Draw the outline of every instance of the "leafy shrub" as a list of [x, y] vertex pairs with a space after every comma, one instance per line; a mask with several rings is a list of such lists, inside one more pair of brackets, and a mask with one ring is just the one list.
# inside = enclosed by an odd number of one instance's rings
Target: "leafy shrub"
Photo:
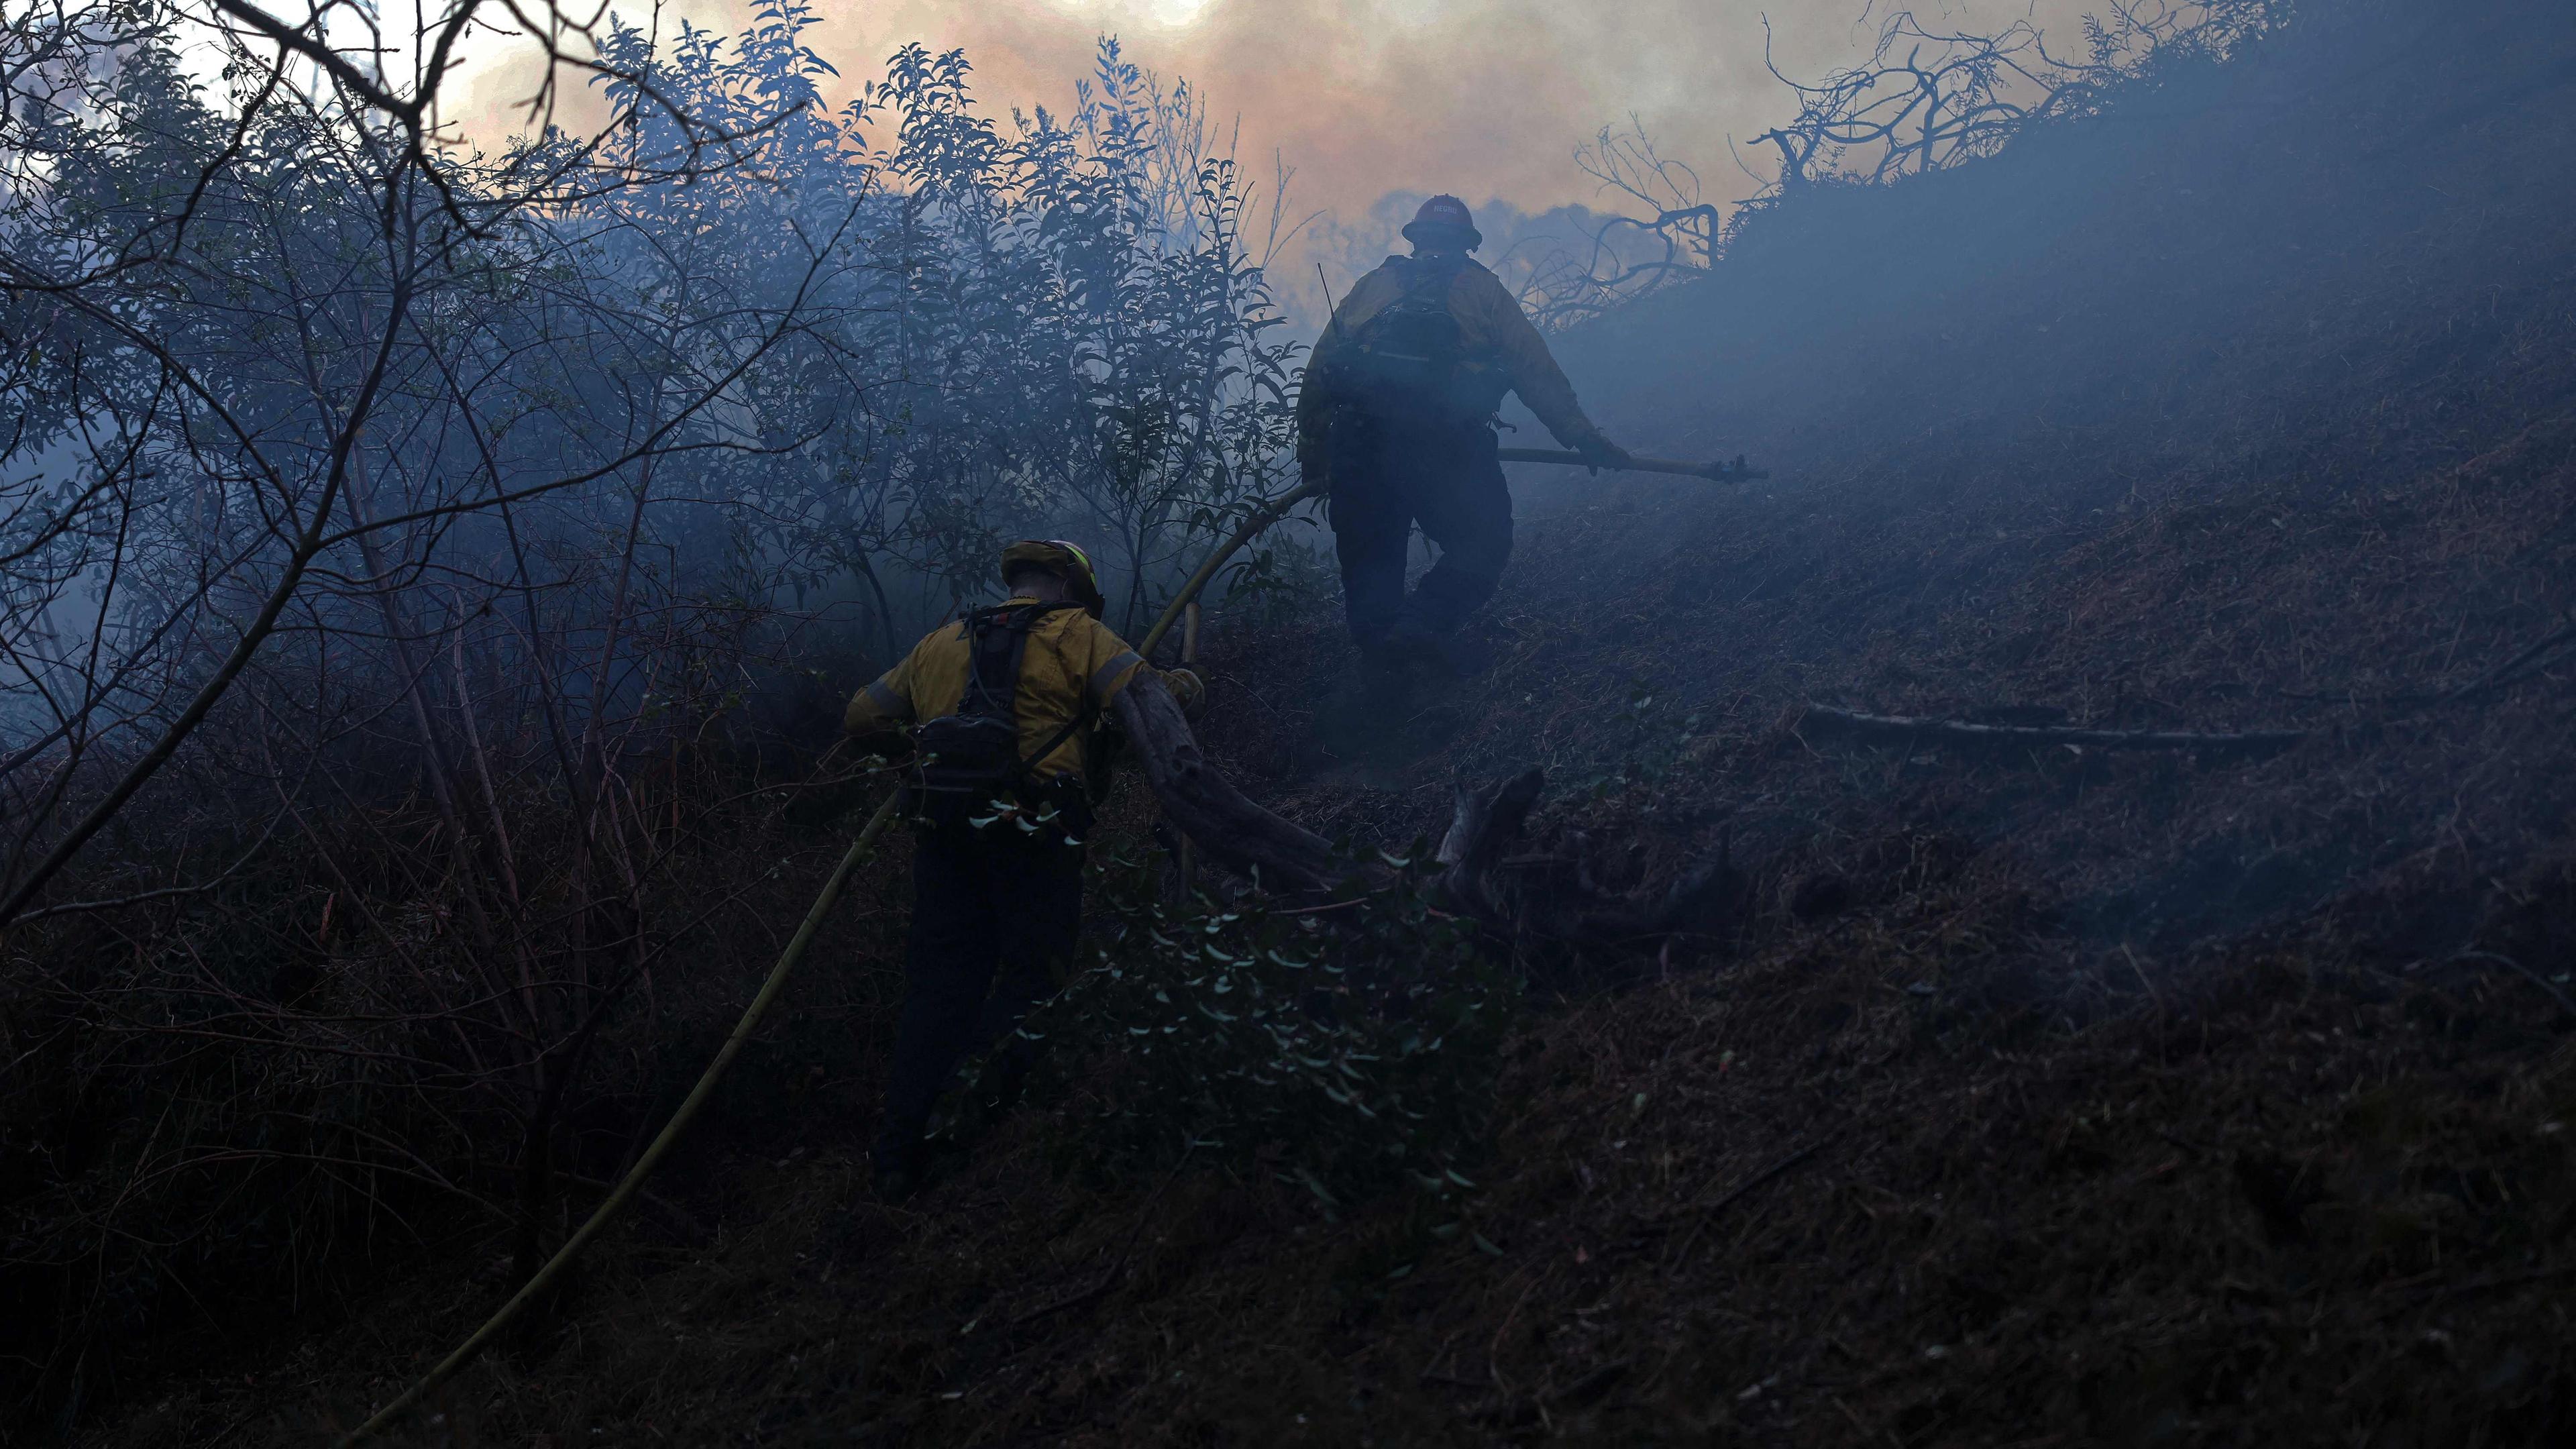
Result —
[[[439, 116], [437, 67], [384, 81], [280, 60], [202, 0], [82, 0], [0, 27], [0, 397], [0, 907], [0, 1202], [0, 1301], [30, 1310], [0, 1317], [0, 1427], [79, 1416], [84, 1397], [177, 1323], [210, 1340], [380, 1275], [396, 1238], [425, 1250], [469, 1232], [508, 1236], [514, 1273], [530, 1272], [562, 1232], [570, 1194], [623, 1166], [667, 1055], [757, 974], [758, 924], [794, 916], [812, 882], [770, 812], [847, 695], [938, 615], [989, 590], [997, 539], [1063, 533], [1090, 540], [1129, 627], [1286, 475], [1294, 362], [1260, 261], [1279, 237], [1276, 188], [1258, 205], [1196, 97], [1103, 50], [1070, 113], [992, 111], [972, 91], [966, 57], [907, 48], [839, 107], [806, 0], [758, 0], [740, 33], [582, 22], [583, 67], [612, 122], [585, 137], [566, 116], [491, 150], [414, 143], [399, 116]], [[1274, 547], [1225, 581], [1247, 600], [1329, 578]], [[292, 48], [329, 55], [321, 16]]]
[[1502, 1043], [1522, 1000], [1518, 974], [1459, 922], [1431, 908], [1412, 887], [1297, 912], [1253, 904], [1167, 903], [1143, 868], [1121, 860], [1095, 898], [1092, 961], [1025, 1029], [1064, 1044], [1051, 1069], [1067, 1073], [1057, 1112], [1059, 1165], [1103, 1172], [1154, 1172], [1190, 1155], [1216, 1154], [1257, 1165], [1310, 1192], [1328, 1213], [1395, 1187], [1418, 1189], [1434, 1204], [1454, 1205], [1473, 1184], [1465, 1170], [1485, 1129]]

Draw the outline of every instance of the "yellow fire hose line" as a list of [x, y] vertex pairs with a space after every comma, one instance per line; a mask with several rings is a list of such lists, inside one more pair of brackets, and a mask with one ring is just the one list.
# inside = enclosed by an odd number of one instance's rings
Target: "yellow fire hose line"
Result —
[[896, 790], [878, 807], [825, 883], [804, 920], [731, 1033], [668, 1122], [609, 1195], [545, 1265], [487, 1321], [416, 1384], [340, 1441], [343, 1446], [353, 1445], [385, 1429], [477, 1356], [523, 1309], [550, 1288], [590, 1242], [640, 1190], [646, 1178], [683, 1135], [782, 990], [847, 881], [895, 813]]
[[[733, 1030], [676, 1111], [617, 1186], [537, 1273], [479, 1328], [414, 1385], [338, 1442], [346, 1449], [388, 1428], [480, 1354], [527, 1306], [545, 1293], [589, 1244], [641, 1189], [645, 1180], [682, 1137], [780, 993], [847, 882], [893, 817], [901, 791], [894, 791], [877, 808], [823, 886], [808, 913]], [[1229, 557], [1298, 504], [1324, 492], [1321, 483], [1307, 484], [1255, 509], [1241, 529], [1199, 568], [1137, 648], [1147, 658]]]
[[[1183, 648], [1183, 665], [1195, 664], [1196, 632], [1195, 600], [1230, 558], [1255, 537], [1301, 503], [1326, 494], [1329, 484], [1320, 479], [1308, 482], [1255, 508], [1237, 532], [1201, 565], [1137, 647], [1138, 654], [1148, 660], [1178, 619], [1188, 618], [1190, 625]], [[1185, 890], [1194, 875], [1195, 855], [1193, 843], [1184, 835], [1175, 861]]]
[[1183, 614], [1187, 605], [1210, 583], [1225, 563], [1254, 537], [1277, 522], [1296, 506], [1326, 493], [1327, 484], [1320, 480], [1309, 482], [1255, 508], [1235, 534], [1200, 566], [1141, 642], [1135, 646], [1137, 654], [1148, 659]]

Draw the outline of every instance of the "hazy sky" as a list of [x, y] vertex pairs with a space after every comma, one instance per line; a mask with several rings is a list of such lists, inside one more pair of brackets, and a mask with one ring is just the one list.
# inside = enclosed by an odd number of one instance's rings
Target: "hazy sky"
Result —
[[[1241, 119], [1243, 157], [1265, 173], [1274, 150], [1296, 169], [1295, 198], [1353, 221], [1386, 192], [1452, 190], [1476, 204], [1499, 196], [1531, 211], [1593, 197], [1570, 152], [1604, 126], [1636, 114], [1668, 154], [1701, 170], [1712, 199], [1730, 199], [1752, 188], [1730, 158], [1728, 139], [1753, 136], [1791, 114], [1786, 92], [1764, 71], [1764, 13], [1769, 15], [1782, 68], [1808, 76], [1864, 55], [1889, 5], [1871, 0], [819, 0], [825, 18], [813, 43], [852, 85], [877, 72], [885, 56], [904, 41], [967, 48], [988, 106], [1065, 105], [1100, 33], [1118, 34], [1137, 64], [1196, 83], [1222, 119]], [[1989, 30], [2034, 13], [2033, 0], [1916, 0], [1921, 19]], [[662, 12], [727, 27], [749, 11], [732, 0], [676, 0]], [[517, 88], [506, 71], [482, 76], [474, 94], [488, 117]], [[2042, 23], [2082, 11], [2081, 0], [2038, 0]]]

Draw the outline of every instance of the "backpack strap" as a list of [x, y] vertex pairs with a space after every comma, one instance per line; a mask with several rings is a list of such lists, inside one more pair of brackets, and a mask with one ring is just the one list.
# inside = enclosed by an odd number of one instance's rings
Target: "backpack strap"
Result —
[[1030, 771], [1045, 760], [1094, 718], [1095, 709], [1086, 690], [1075, 715], [1025, 759], [1018, 761], [1015, 783], [1024, 785], [1030, 782]]
[[970, 658], [968, 679], [957, 713], [1014, 719], [1018, 676], [1025, 652], [1028, 632], [1040, 614], [1037, 610], [1003, 605], [971, 611], [963, 618]]
[[[1068, 601], [1043, 604], [993, 606], [967, 615], [971, 673], [959, 713], [987, 714], [1016, 724], [1016, 694], [1030, 632], [1045, 617], [1060, 610], [1082, 608], [1081, 604]], [[1094, 718], [1095, 710], [1086, 687], [1076, 713], [1031, 755], [1022, 758], [1014, 748], [1013, 784], [1027, 785], [1033, 768], [1045, 760]]]

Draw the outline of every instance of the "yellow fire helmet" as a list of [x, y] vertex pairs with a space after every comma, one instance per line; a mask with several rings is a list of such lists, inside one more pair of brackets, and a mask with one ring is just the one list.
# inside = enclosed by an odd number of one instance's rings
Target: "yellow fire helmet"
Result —
[[1018, 569], [1032, 567], [1045, 570], [1063, 580], [1072, 596], [1094, 619], [1103, 616], [1106, 601], [1098, 585], [1094, 568], [1086, 552], [1076, 544], [1060, 540], [1022, 540], [1008, 545], [1002, 552], [1000, 566], [1005, 580]]

